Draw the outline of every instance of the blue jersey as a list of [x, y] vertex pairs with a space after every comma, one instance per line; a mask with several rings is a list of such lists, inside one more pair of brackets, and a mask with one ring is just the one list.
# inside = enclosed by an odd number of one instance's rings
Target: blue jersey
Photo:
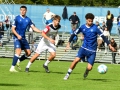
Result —
[[[30, 18], [26, 16], [24, 17], [21, 16], [21, 15], [17, 15], [19, 16], [15, 16], [17, 17], [15, 18], [13, 24], [11, 25], [16, 27], [16, 32], [23, 38], [25, 38], [25, 34], [27, 27], [31, 26], [33, 24]], [[15, 36], [14, 34], [14, 38], [18, 38]]]
[[84, 36], [84, 41], [82, 46], [81, 47], [88, 50], [93, 51], [93, 52], [96, 51], [97, 47], [97, 35], [99, 34], [101, 37], [103, 35], [101, 31], [99, 30], [95, 24], [94, 24], [91, 26], [89, 27], [85, 25], [87, 24], [82, 25], [79, 29], [78, 28], [75, 32], [75, 34], [80, 34], [78, 33], [82, 32]]
[[[77, 36], [74, 36], [73, 40], [77, 40], [78, 39]], [[75, 33], [74, 32], [72, 29], [70, 32], [71, 35]]]

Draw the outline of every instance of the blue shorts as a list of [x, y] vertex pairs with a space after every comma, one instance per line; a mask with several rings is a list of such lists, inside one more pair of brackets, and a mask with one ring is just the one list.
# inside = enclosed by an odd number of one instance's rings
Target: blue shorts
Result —
[[87, 62], [93, 66], [94, 64], [95, 59], [96, 55], [96, 52], [89, 51], [81, 47], [78, 52], [77, 56], [75, 57], [78, 57], [82, 59], [85, 59], [85, 56], [87, 58]]
[[29, 45], [26, 39], [22, 38], [24, 39], [19, 40], [15, 38], [14, 41], [14, 48], [16, 49], [17, 48], [21, 48], [22, 50], [29, 49], [30, 49]]
[[50, 20], [46, 20], [46, 24], [52, 23], [53, 20], [51, 18]]

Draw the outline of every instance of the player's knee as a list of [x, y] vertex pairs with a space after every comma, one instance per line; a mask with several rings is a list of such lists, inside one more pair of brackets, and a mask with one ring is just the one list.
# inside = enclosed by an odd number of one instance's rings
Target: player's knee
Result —
[[92, 70], [92, 66], [88, 66], [87, 68], [90, 72]]
[[55, 53], [53, 56], [52, 54], [52, 58], [55, 58], [56, 57]]
[[31, 52], [29, 52], [25, 55], [30, 56], [31, 54]]

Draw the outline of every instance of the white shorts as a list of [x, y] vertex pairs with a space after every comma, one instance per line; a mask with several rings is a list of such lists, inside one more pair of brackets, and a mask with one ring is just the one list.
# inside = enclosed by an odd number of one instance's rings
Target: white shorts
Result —
[[39, 43], [35, 52], [39, 54], [41, 54], [43, 51], [48, 50], [50, 52], [56, 52], [56, 46], [55, 45], [51, 43], [47, 43], [42, 40], [39, 42]]

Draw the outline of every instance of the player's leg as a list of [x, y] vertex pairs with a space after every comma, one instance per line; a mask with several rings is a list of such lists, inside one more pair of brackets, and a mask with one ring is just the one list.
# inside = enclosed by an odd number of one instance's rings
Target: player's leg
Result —
[[43, 65], [43, 67], [44, 67], [46, 72], [49, 73], [48, 64], [55, 58], [56, 54], [56, 52], [50, 52], [50, 55], [48, 59]]
[[20, 62], [23, 61], [28, 58], [31, 54], [31, 53], [30, 49], [25, 49], [24, 52], [25, 50], [25, 54], [21, 56], [20, 60], [19, 58]]
[[21, 56], [17, 63], [17, 65], [18, 67], [20, 62], [25, 60], [26, 58], [27, 60], [27, 56], [28, 58], [31, 54], [30, 48], [28, 43], [26, 39], [22, 39], [21, 42], [21, 49], [25, 51], [25, 54]]
[[35, 53], [30, 60], [27, 65], [25, 71], [28, 72], [29, 72], [29, 69], [32, 63], [36, 60], [39, 55], [38, 53]]
[[46, 72], [49, 73], [48, 64], [55, 58], [56, 54], [56, 48], [54, 44], [49, 44], [51, 45], [46, 45], [46, 49], [47, 49], [49, 53], [50, 51], [50, 55], [48, 59], [43, 65], [43, 67], [44, 67]]
[[84, 77], [85, 79], [88, 75], [90, 70], [92, 70], [92, 66], [89, 62], [84, 73]]
[[94, 64], [95, 58], [96, 56], [96, 52], [91, 52], [89, 50], [87, 54], [89, 54], [87, 57], [88, 64], [84, 73], [83, 77], [86, 78], [88, 76], [89, 72], [90, 71], [91, 71]]
[[28, 63], [25, 70], [27, 72], [29, 72], [29, 69], [31, 65], [42, 52], [46, 50], [46, 45], [41, 41], [40, 41], [35, 52], [36, 52], [32, 57]]
[[21, 48], [16, 48], [15, 53], [16, 51], [16, 53], [13, 58], [12, 65], [10, 69], [10, 72], [18, 72], [15, 70], [15, 66], [20, 56], [21, 52]]
[[69, 68], [67, 73], [64, 78], [64, 80], [67, 80], [69, 77], [71, 73], [75, 67], [77, 63], [81, 60], [81, 56], [83, 59], [85, 50], [86, 49], [80, 48], [76, 57], [72, 63], [71, 62], [70, 68]]
[[20, 63], [21, 62], [28, 58], [31, 54], [31, 53], [30, 49], [25, 49], [24, 52], [25, 50], [25, 54], [20, 57], [17, 62], [16, 66], [17, 66], [19, 70], [21, 70]]
[[76, 57], [72, 63], [71, 62], [70, 68], [69, 68], [67, 73], [64, 78], [64, 80], [67, 80], [75, 67], [76, 67], [76, 65], [81, 59], [78, 57]]

